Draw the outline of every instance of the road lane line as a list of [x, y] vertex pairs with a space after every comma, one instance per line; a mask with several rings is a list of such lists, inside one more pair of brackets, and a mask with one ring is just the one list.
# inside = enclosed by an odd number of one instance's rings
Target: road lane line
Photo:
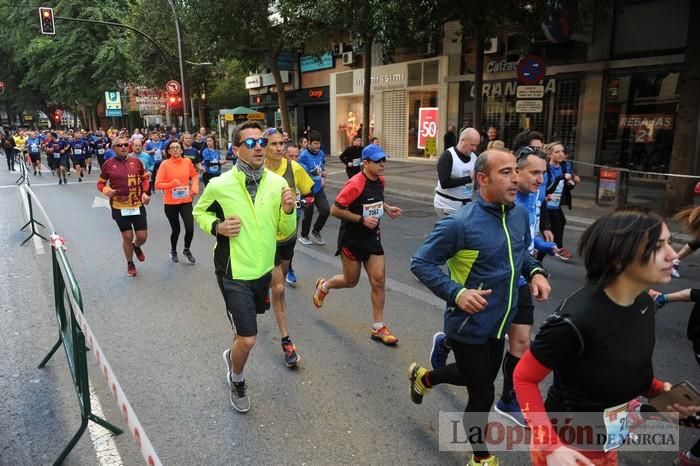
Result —
[[[435, 306], [439, 308], [444, 308], [445, 302], [431, 293], [410, 286], [389, 278], [385, 278], [386, 290], [392, 290], [400, 293], [429, 305]], [[341, 269], [340, 260], [334, 256], [319, 252], [310, 247], [298, 244], [295, 249], [314, 259], [335, 267]], [[363, 280], [368, 281], [366, 276], [362, 273], [361, 277]]]
[[[98, 461], [101, 466], [121, 466], [124, 464], [114, 440], [114, 435], [108, 430], [93, 421], [88, 424], [89, 433]], [[104, 419], [104, 414], [98, 398], [95, 392], [93, 385], [91, 381], [89, 384], [92, 412], [97, 416]]]

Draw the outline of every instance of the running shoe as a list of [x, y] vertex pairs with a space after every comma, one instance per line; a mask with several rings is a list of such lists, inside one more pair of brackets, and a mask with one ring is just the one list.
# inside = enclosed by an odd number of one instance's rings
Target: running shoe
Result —
[[559, 248], [555, 254], [558, 258], [564, 261], [568, 261], [572, 259], [573, 258], [573, 254], [572, 254], [565, 248]]
[[63, 181], [59, 176], [59, 180], [58, 184], [60, 185], [64, 182]]
[[297, 278], [295, 273], [291, 267], [290, 267], [286, 275], [286, 283], [293, 287], [296, 287], [297, 283]]
[[496, 456], [492, 455], [488, 458], [477, 461], [473, 455], [472, 455], [469, 462], [468, 466], [500, 466], [499, 460]]
[[311, 245], [312, 243], [310, 239], [308, 237], [300, 236], [299, 238], [299, 242], [302, 244], [307, 245]]
[[170, 251], [169, 256], [171, 262], [175, 263], [179, 262], [179, 259], [176, 251]]
[[141, 248], [138, 246], [134, 244], [133, 247], [134, 252], [138, 260], [141, 262], [145, 261], [145, 256]]
[[284, 359], [287, 366], [291, 368], [297, 366], [301, 359], [296, 350], [295, 346], [290, 339], [282, 343], [282, 347], [284, 354]]
[[410, 396], [412, 401], [416, 404], [422, 404], [423, 396], [432, 389], [425, 386], [423, 382], [423, 377], [428, 371], [426, 368], [419, 366], [415, 362], [408, 368], [408, 373], [410, 384]]
[[494, 408], [496, 412], [504, 416], [512, 421], [521, 427], [527, 428], [528, 425], [523, 415], [518, 402], [514, 396], [510, 402], [506, 402], [501, 399], [498, 400]]
[[232, 370], [232, 365], [230, 355], [230, 349], [226, 349], [222, 355], [226, 363], [227, 368], [226, 379], [230, 389], [230, 401], [232, 406], [240, 413], [246, 413], [250, 408], [250, 400], [246, 393], [247, 389], [245, 381], [239, 382], [232, 382], [230, 375]]
[[80, 176], [78, 180], [80, 182], [82, 182], [82, 176]]
[[127, 274], [132, 277], [137, 275], [137, 271], [134, 263], [129, 261], [127, 269]]
[[310, 237], [311, 235], [311, 239], [317, 244], [320, 245], [324, 245], [326, 244], [321, 235], [320, 232], [316, 232], [312, 231]]
[[64, 184], [68, 184], [68, 182], [66, 178], [64, 178], [63, 181]]
[[195, 258], [192, 254], [189, 249], [185, 249], [184, 251], [183, 249], [183, 254], [184, 254], [187, 260], [190, 264], [194, 264], [196, 263], [196, 259]]
[[445, 366], [450, 352], [450, 348], [446, 346], [446, 336], [444, 332], [437, 332], [433, 337], [430, 355], [431, 367], [435, 370]]
[[321, 285], [327, 281], [323, 278], [319, 278], [316, 283], [315, 290], [313, 297], [313, 303], [317, 308], [321, 308], [328, 293], [321, 288]]
[[681, 278], [681, 276], [679, 272], [679, 268], [680, 262], [677, 258], [673, 260], [673, 265], [671, 273], [673, 278]]
[[386, 326], [383, 326], [379, 329], [372, 328], [370, 338], [376, 341], [380, 341], [384, 344], [390, 346], [396, 345], [398, 341], [398, 338], [394, 336]]
[[680, 451], [675, 461], [674, 460], [674, 465], [679, 466], [696, 466], [700, 465], [700, 459], [696, 458], [692, 459], [688, 456], [690, 452], [686, 451]]

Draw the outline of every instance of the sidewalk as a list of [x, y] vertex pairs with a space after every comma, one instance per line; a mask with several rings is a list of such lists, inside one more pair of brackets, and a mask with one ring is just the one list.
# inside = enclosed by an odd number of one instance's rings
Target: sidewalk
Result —
[[[385, 192], [389, 195], [419, 202], [432, 206], [434, 189], [437, 183], [436, 166], [436, 161], [408, 161], [390, 160], [387, 164], [385, 176], [387, 184], [387, 188]], [[611, 211], [615, 207], [603, 207], [596, 204], [595, 200], [597, 187], [595, 178], [585, 179], [573, 192], [573, 210], [564, 209], [568, 223], [580, 225], [585, 227], [605, 213]], [[656, 212], [661, 212], [665, 195], [663, 187], [653, 184], [636, 184], [629, 187], [629, 203], [635, 205], [647, 208]], [[337, 157], [328, 157], [328, 185], [338, 188], [344, 184], [347, 178], [342, 164]], [[667, 220], [672, 233], [674, 242], [685, 244], [692, 238], [684, 232], [679, 224], [671, 219]]]

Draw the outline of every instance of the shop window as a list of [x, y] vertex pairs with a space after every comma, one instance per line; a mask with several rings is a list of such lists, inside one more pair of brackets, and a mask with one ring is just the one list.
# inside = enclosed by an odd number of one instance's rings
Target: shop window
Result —
[[557, 88], [555, 109], [553, 117], [554, 119], [550, 140], [561, 142], [565, 146], [568, 156], [574, 158], [576, 149], [576, 131], [578, 120], [578, 112], [580, 89], [581, 84], [579, 80], [561, 80], [558, 84]]
[[407, 70], [408, 86], [421, 86], [422, 63], [409, 63], [407, 66]]
[[520, 33], [510, 33], [506, 35], [505, 56], [505, 62], [516, 62], [520, 59], [523, 54], [523, 51], [527, 49], [529, 43], [526, 37]]
[[435, 60], [423, 62], [423, 85], [430, 85], [438, 83], [439, 65], [439, 61]]
[[353, 72], [347, 72], [345, 73], [340, 73], [336, 74], [336, 94], [353, 94]]
[[677, 89], [679, 74], [675, 71], [666, 70], [637, 73], [619, 74], [612, 74], [608, 76], [605, 93], [605, 100], [601, 147], [598, 162], [602, 164], [629, 168], [634, 170], [667, 173], [669, 168], [675, 128], [676, 111], [679, 100]]
[[[425, 107], [437, 107], [437, 91], [420, 91], [418, 92], [409, 92], [408, 99], [409, 110], [408, 115], [408, 155], [412, 157], [424, 157], [423, 149], [417, 149], [419, 130], [419, 109]], [[438, 128], [445, 128], [447, 126], [438, 122]], [[444, 135], [438, 133], [435, 137], [439, 140]]]

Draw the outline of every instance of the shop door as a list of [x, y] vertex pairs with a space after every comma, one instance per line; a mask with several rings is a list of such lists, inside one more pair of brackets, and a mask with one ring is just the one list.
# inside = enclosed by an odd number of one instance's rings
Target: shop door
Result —
[[312, 129], [320, 132], [322, 137], [322, 145], [327, 155], [330, 155], [330, 112], [329, 105], [316, 105], [305, 107], [304, 113], [306, 125], [311, 127]]
[[385, 91], [383, 94], [383, 104], [382, 115], [383, 119], [382, 128], [382, 133], [379, 137], [379, 142], [388, 154], [393, 157], [401, 159], [405, 159], [408, 155], [407, 144], [407, 113], [406, 90], [399, 91]]

